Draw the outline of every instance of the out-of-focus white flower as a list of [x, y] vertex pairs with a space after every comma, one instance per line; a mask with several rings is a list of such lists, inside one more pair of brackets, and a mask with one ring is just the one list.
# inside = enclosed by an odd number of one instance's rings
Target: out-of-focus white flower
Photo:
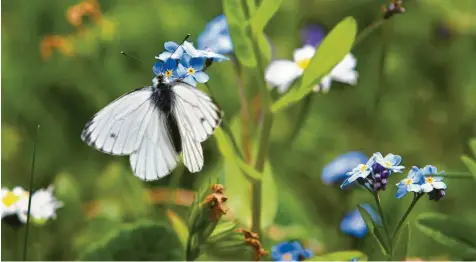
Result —
[[[54, 197], [53, 193], [54, 187], [50, 186], [46, 189], [41, 189], [37, 191], [32, 195], [30, 213], [31, 217], [31, 221], [38, 224], [42, 224], [51, 219], [56, 219], [56, 210], [64, 205]], [[19, 208], [18, 215], [21, 222], [26, 223], [27, 219], [28, 207], [28, 198], [19, 201]]]
[[1, 218], [2, 218], [9, 215], [16, 214], [17, 214], [18, 210], [19, 203], [25, 199], [28, 201], [28, 192], [23, 189], [24, 188], [19, 187], [15, 187], [11, 192], [8, 188], [2, 188], [1, 191]]
[[[301, 48], [296, 49], [293, 55], [294, 61], [286, 60], [276, 60], [271, 62], [265, 72], [265, 78], [268, 84], [272, 87], [277, 87], [280, 93], [286, 92], [291, 84], [299, 77], [301, 76], [309, 64], [311, 59], [315, 55], [316, 48], [310, 45], [306, 45]], [[357, 62], [356, 58], [351, 54], [349, 53], [339, 64], [334, 67], [330, 73], [322, 78], [321, 83], [316, 85], [313, 90], [316, 92], [321, 91], [328, 92], [330, 88], [332, 80], [354, 85], [357, 83], [358, 73], [355, 69]]]

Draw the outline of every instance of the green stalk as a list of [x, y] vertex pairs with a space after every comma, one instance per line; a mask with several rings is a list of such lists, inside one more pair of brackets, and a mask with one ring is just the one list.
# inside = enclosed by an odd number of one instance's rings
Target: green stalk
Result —
[[[269, 138], [271, 130], [273, 117], [270, 109], [271, 101], [266, 83], [264, 79], [264, 68], [255, 33], [250, 30], [249, 32], [252, 39], [253, 51], [256, 58], [258, 75], [262, 105], [261, 109], [262, 111], [262, 123], [259, 141], [259, 145], [255, 163], [255, 169], [261, 173], [264, 171], [265, 162], [267, 154]], [[251, 230], [261, 235], [261, 209], [262, 187], [261, 179], [260, 181], [255, 181], [252, 185], [252, 217]], [[252, 1], [246, 1], [248, 12], [248, 17], [254, 8]]]
[[391, 238], [391, 242], [392, 244], [398, 232], [402, 226], [408, 216], [418, 201], [424, 194], [417, 194], [419, 195], [415, 195], [413, 200], [409, 207], [402, 217], [397, 225], [393, 234]]
[[40, 125], [38, 125], [37, 128], [36, 136], [33, 145], [33, 149], [31, 167], [30, 179], [29, 188], [29, 195], [27, 213], [26, 229], [23, 248], [23, 261], [26, 261], [27, 255], [27, 250], [29, 231], [30, 217], [31, 207], [31, 203], [33, 192], [32, 193], [33, 188], [34, 176], [34, 171], [36, 155], [36, 146], [39, 133]]
[[389, 232], [388, 229], [388, 225], [386, 222], [385, 216], [383, 210], [380, 199], [379, 195], [376, 191], [374, 194], [373, 192], [374, 197], [378, 210], [379, 214], [381, 218], [382, 222], [385, 232], [387, 238], [387, 242], [389, 249], [390, 254], [392, 254], [392, 249]]

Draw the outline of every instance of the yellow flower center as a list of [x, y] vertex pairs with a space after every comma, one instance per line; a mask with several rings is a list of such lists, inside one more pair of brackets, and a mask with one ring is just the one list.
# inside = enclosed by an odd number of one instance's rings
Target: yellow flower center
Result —
[[297, 64], [299, 68], [304, 69], [302, 70], [306, 69], [309, 64], [311, 59], [309, 59], [311, 58], [307, 59], [296, 61], [296, 65]]
[[434, 181], [433, 177], [429, 176], [430, 177], [426, 177], [425, 179], [427, 183], [433, 183]]
[[168, 70], [165, 72], [165, 76], [167, 77], [170, 77], [172, 74], [172, 70]]
[[20, 197], [19, 197], [15, 195], [11, 192], [8, 192], [2, 199], [2, 203], [7, 207], [9, 207], [19, 200]]
[[413, 179], [407, 178], [407, 180], [406, 178], [404, 182], [405, 184], [406, 185], [411, 185], [413, 183]]
[[292, 254], [290, 253], [286, 253], [282, 255], [282, 260], [285, 261], [292, 261]]
[[386, 161], [383, 163], [387, 166], [392, 166], [392, 163], [388, 161]]
[[362, 165], [360, 169], [360, 171], [364, 171], [368, 168], [367, 167], [366, 165]]
[[195, 74], [195, 69], [193, 68], [188, 68], [187, 71], [188, 74], [193, 75]]

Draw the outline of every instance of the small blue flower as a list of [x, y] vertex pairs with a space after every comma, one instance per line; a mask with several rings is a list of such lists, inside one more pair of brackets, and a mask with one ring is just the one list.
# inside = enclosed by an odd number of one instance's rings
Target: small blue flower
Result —
[[165, 61], [169, 59], [177, 59], [177, 60], [181, 58], [184, 52], [183, 45], [178, 45], [177, 43], [170, 41], [164, 43], [164, 47], [166, 51], [163, 52], [157, 56], [155, 58], [162, 61]]
[[358, 261], [357, 258], [353, 258], [350, 260], [354, 262]]
[[316, 47], [321, 43], [324, 38], [325, 38], [326, 34], [320, 25], [306, 25], [301, 31], [301, 39], [303, 43], [303, 45], [310, 45]]
[[209, 22], [205, 27], [204, 31], [198, 36], [197, 40], [199, 49], [206, 50], [208, 49], [219, 54], [229, 54], [233, 52], [233, 46], [230, 34], [229, 32], [228, 23], [225, 15], [221, 14]]
[[323, 168], [322, 173], [322, 179], [325, 184], [329, 184], [340, 183], [347, 178], [347, 173], [352, 171], [357, 165], [366, 163], [368, 159], [366, 155], [360, 152], [354, 151], [343, 154], [339, 156], [333, 160]]
[[418, 167], [414, 166], [413, 166], [411, 170], [409, 172], [406, 178], [397, 183], [398, 189], [396, 194], [396, 198], [399, 199], [406, 195], [409, 191], [410, 192], [420, 193], [422, 190], [421, 183], [422, 185], [422, 178], [424, 181], [424, 178], [421, 171]]
[[152, 70], [155, 75], [163, 75], [170, 80], [174, 79], [178, 77], [176, 70], [178, 65], [177, 61], [173, 59], [168, 59], [167, 61], [163, 62], [164, 61], [156, 62], [153, 67]]
[[400, 164], [402, 160], [401, 156], [392, 154], [392, 153], [387, 154], [385, 157], [379, 152], [375, 153], [374, 154], [377, 163], [385, 169], [386, 169], [393, 172], [397, 172], [401, 173], [404, 168], [405, 167], [398, 164]]
[[[348, 212], [341, 221], [340, 228], [343, 233], [358, 238], [362, 238], [368, 233], [368, 229], [363, 218], [360, 213], [358, 209]], [[377, 213], [372, 209], [370, 205], [366, 204], [362, 204], [362, 206], [370, 215], [375, 222], [375, 223], [380, 224], [381, 220]]]
[[428, 165], [421, 169], [421, 173], [423, 177], [421, 187], [421, 188], [424, 193], [428, 193], [430, 200], [434, 200], [437, 201], [446, 195], [446, 191], [447, 187], [443, 180], [444, 177], [440, 176], [444, 174], [444, 171], [438, 173], [437, 168], [431, 165]]
[[290, 241], [286, 241], [272, 247], [272, 254], [271, 254], [273, 261], [301, 261], [308, 258], [312, 258], [313, 254], [309, 249], [304, 249], [298, 241], [288, 242]]
[[183, 55], [177, 68], [177, 75], [181, 78], [187, 83], [195, 87], [197, 83], [205, 83], [209, 80], [209, 76], [203, 71], [205, 59], [200, 57], [192, 57], [188, 55]]
[[360, 164], [351, 171], [347, 173], [347, 176], [349, 176], [343, 183], [340, 187], [343, 189], [349, 185], [353, 182], [360, 178], [364, 179], [368, 177], [372, 172], [372, 165], [376, 162], [375, 155], [368, 160], [366, 164]]

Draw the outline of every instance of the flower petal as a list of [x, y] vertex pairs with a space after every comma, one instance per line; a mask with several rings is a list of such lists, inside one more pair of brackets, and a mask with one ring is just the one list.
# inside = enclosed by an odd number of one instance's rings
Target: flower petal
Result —
[[197, 71], [194, 76], [196, 81], [200, 83], [205, 83], [209, 80], [209, 76], [204, 72], [200, 71]]
[[407, 191], [419, 193], [422, 190], [421, 185], [416, 184], [412, 184], [407, 186]]
[[303, 70], [297, 66], [294, 62], [287, 60], [275, 60], [270, 63], [266, 70], [265, 74], [265, 78], [268, 84], [272, 87], [279, 86], [280, 90], [282, 93], [286, 91], [291, 83], [297, 78], [302, 75]]
[[387, 154], [384, 158], [384, 160], [389, 162], [393, 165], [391, 166], [395, 166], [399, 164], [400, 164], [402, 159], [401, 156], [392, 154], [393, 153], [391, 153]]
[[163, 62], [157, 62], [153, 65], [152, 70], [155, 75], [159, 75], [163, 72], [162, 71]]
[[318, 46], [321, 43], [325, 36], [325, 33], [321, 26], [317, 25], [307, 25], [301, 32], [301, 38], [302, 42], [306, 45], [314, 46]]
[[328, 75], [324, 77], [323, 77], [319, 85], [319, 87], [317, 91], [322, 91], [324, 93], [328, 93], [330, 89], [332, 81], [331, 77], [332, 76]]
[[187, 74], [187, 70], [182, 64], [178, 64], [177, 69], [176, 67], [175, 73], [177, 77], [182, 78], [186, 76]]
[[357, 238], [361, 238], [365, 236], [367, 234], [368, 230], [368, 229], [363, 218], [358, 210], [353, 210], [345, 215], [341, 222], [340, 227], [341, 231], [346, 234], [353, 236]]
[[299, 48], [295, 50], [293, 54], [293, 58], [295, 62], [304, 60], [312, 58], [314, 55], [316, 50], [315, 47], [314, 47], [310, 45], [305, 45], [301, 48]]
[[396, 198], [399, 199], [406, 195], [407, 193], [407, 189], [405, 185], [399, 185], [398, 188], [396, 195]]
[[160, 54], [158, 55], [160, 56], [155, 56], [156, 59], [164, 61], [168, 59], [171, 55], [173, 53], [166, 51], [165, 51]]
[[433, 187], [436, 189], [446, 189], [447, 187], [445, 183], [441, 181], [436, 181], [432, 183]]
[[192, 75], [189, 75], [187, 76], [182, 80], [192, 86], [196, 87], [197, 83], [197, 81], [195, 79]]
[[339, 82], [351, 85], [356, 85], [358, 81], [359, 74], [357, 71], [353, 70], [349, 70], [349, 71], [336, 72], [331, 74], [332, 79]]
[[194, 47], [192, 42], [185, 41], [183, 44], [183, 49], [186, 53], [192, 57], [200, 57], [201, 55], [201, 53]]
[[169, 42], [165, 42], [164, 45], [165, 50], [169, 51], [170, 52], [174, 52], [179, 46], [178, 44], [172, 41], [167, 41]]
[[173, 59], [169, 59], [167, 60], [166, 61], [164, 67], [165, 70], [172, 70], [172, 71], [176, 68], [178, 63], [177, 64], [177, 60]]
[[422, 171], [423, 175], [430, 175], [437, 174], [437, 168], [431, 165], [426, 165], [423, 169]]
[[433, 186], [431, 184], [427, 183], [426, 183], [422, 185], [421, 186], [421, 187], [423, 191], [423, 192], [427, 193], [433, 191]]
[[201, 57], [194, 57], [190, 59], [190, 66], [196, 70], [197, 71], [201, 71], [203, 68], [205, 61], [205, 59]]

